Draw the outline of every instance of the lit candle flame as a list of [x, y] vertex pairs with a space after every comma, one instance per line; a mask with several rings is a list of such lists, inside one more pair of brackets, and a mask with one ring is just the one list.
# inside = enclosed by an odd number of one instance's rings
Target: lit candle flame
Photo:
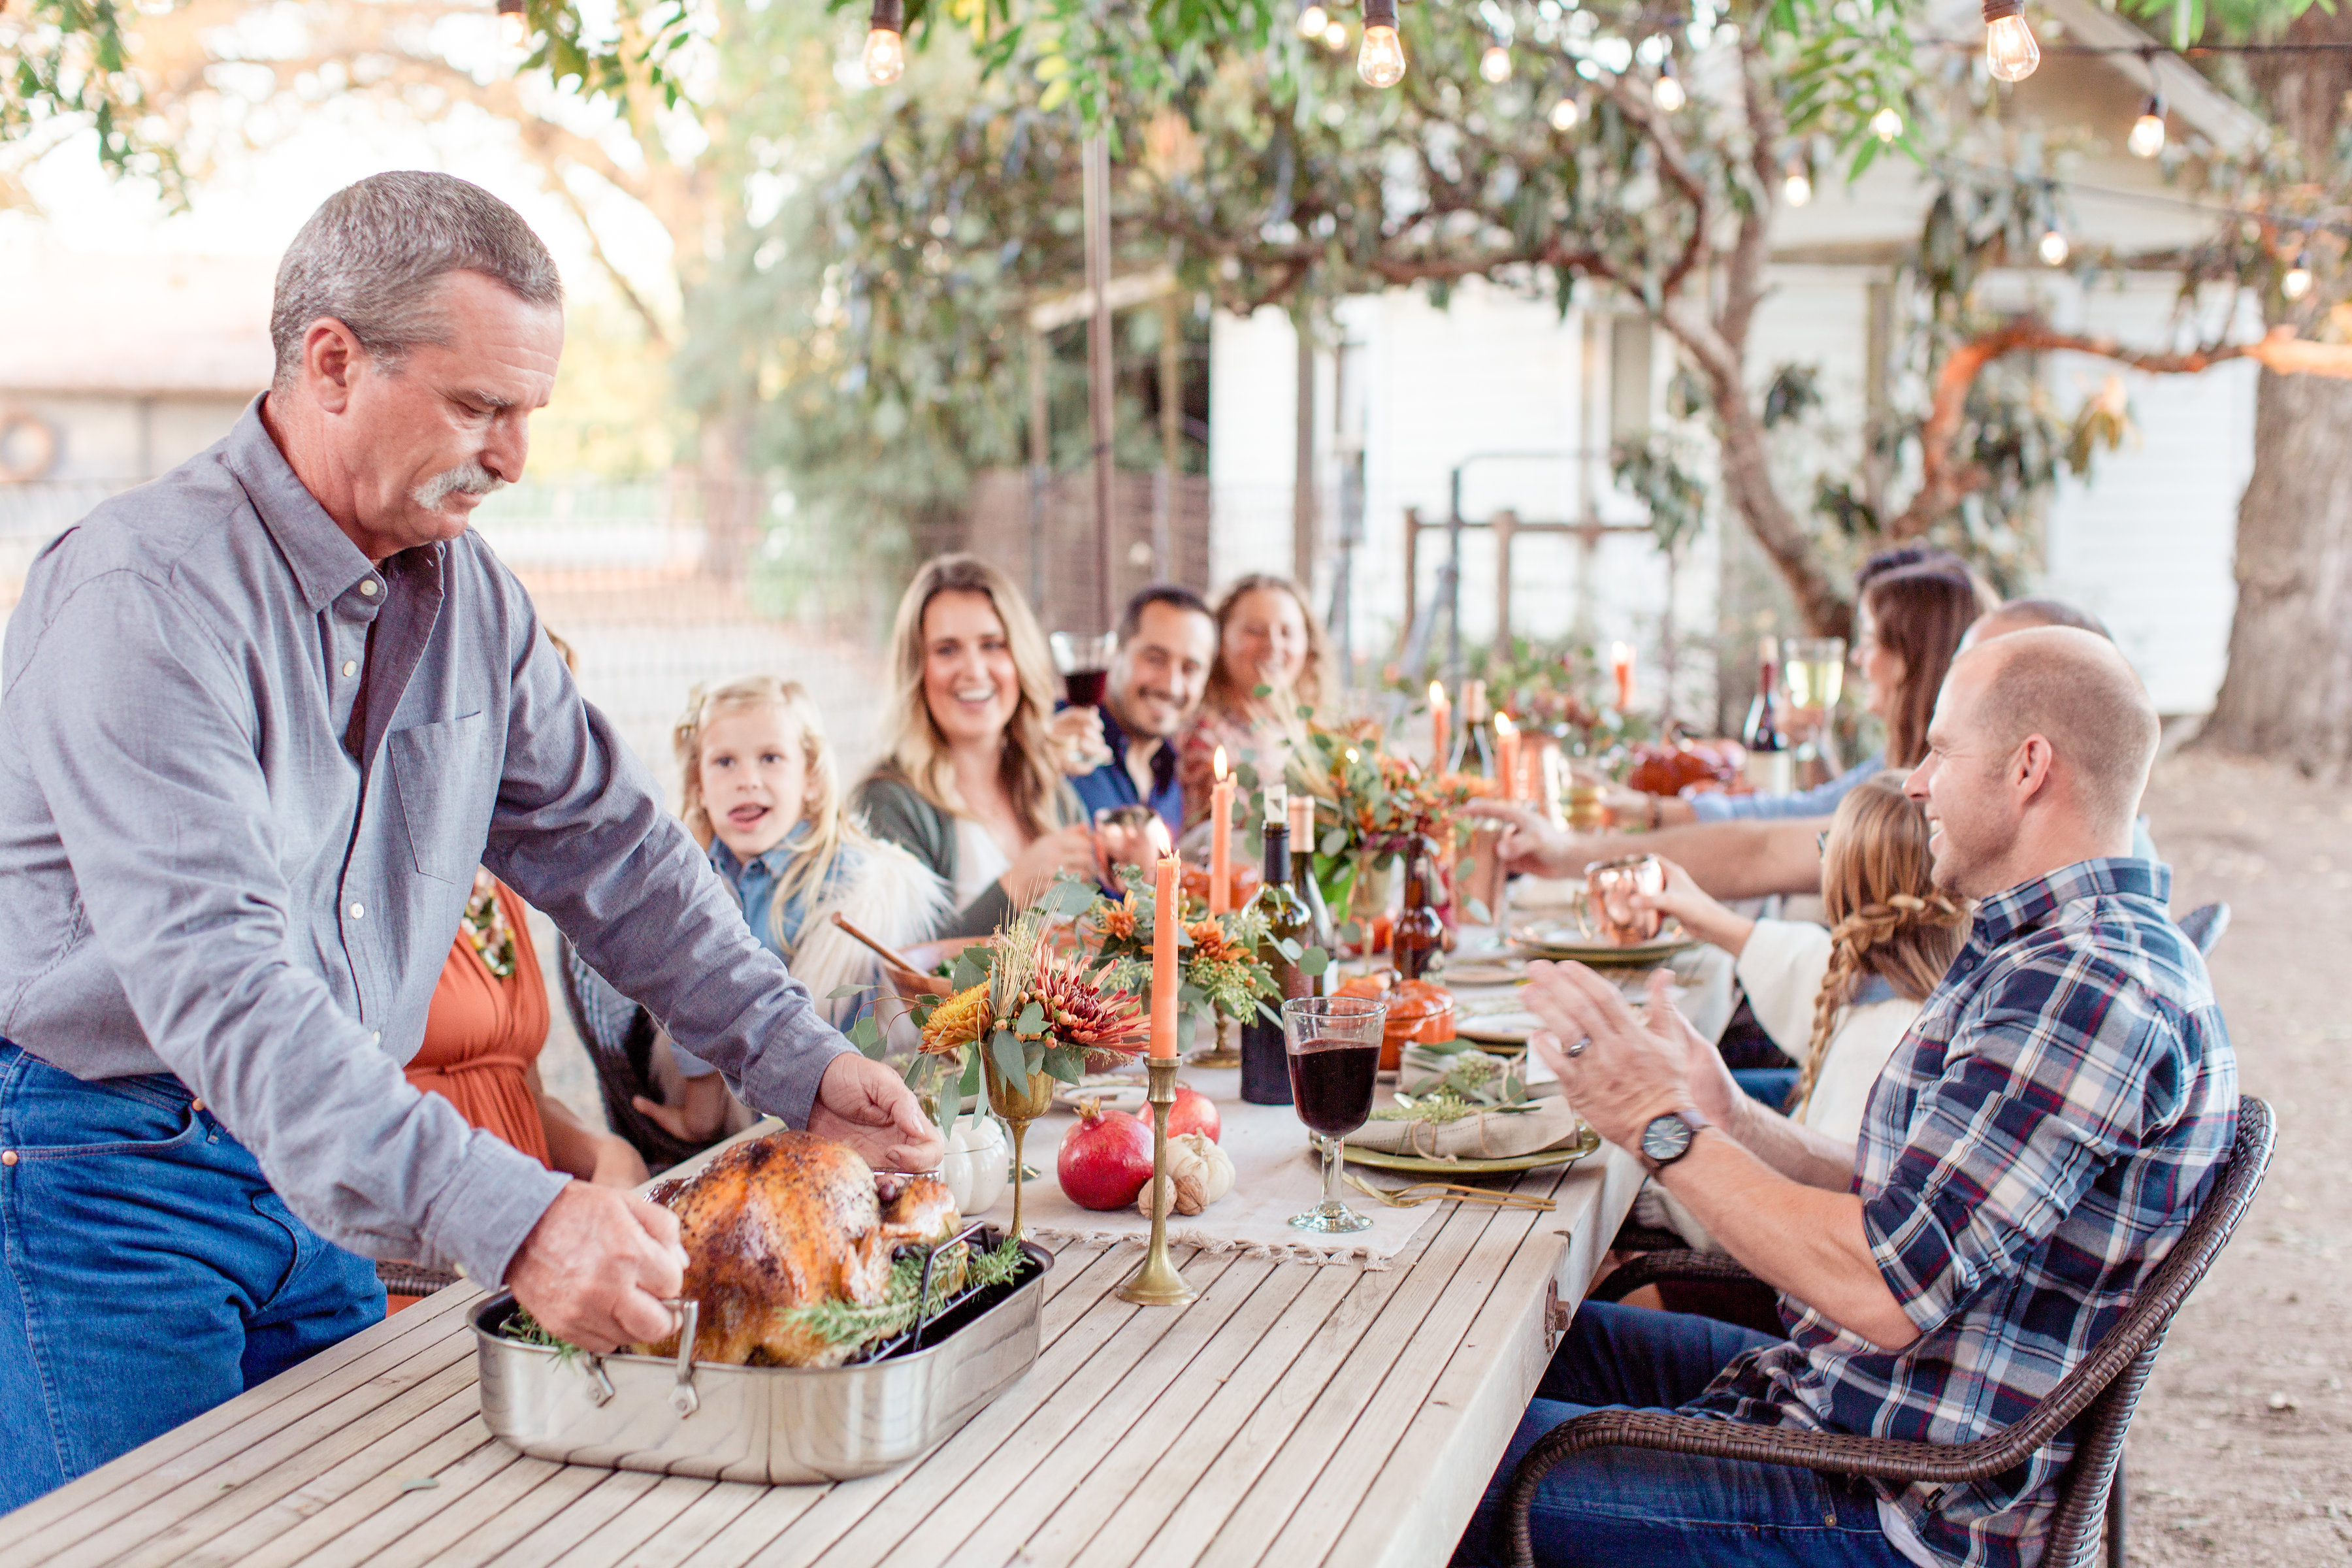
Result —
[[1633, 650], [1629, 643], [1620, 641], [1612, 643], [1612, 665], [1622, 666], [1631, 664], [1633, 660]]
[[1222, 781], [1227, 776], [1228, 771], [1227, 754], [1225, 749], [1221, 745], [1214, 750], [1213, 761], [1213, 769], [1215, 779]]
[[1442, 683], [1436, 680], [1432, 680], [1429, 687], [1429, 696], [1431, 706], [1435, 707], [1444, 704], [1445, 698]]
[[1352, 765], [1360, 760], [1360, 754], [1357, 749], [1351, 747], [1345, 750], [1345, 760]]
[[1517, 729], [1506, 713], [1498, 710], [1495, 715], [1494, 723], [1499, 736], [1506, 736], [1515, 734]]
[[1147, 830], [1147, 835], [1158, 858], [1171, 858], [1176, 853], [1171, 835], [1164, 820], [1155, 814]]

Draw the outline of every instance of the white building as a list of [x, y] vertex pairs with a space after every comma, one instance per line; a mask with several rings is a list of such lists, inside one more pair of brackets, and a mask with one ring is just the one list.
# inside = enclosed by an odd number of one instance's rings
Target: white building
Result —
[[[1441, 311], [1416, 291], [1349, 299], [1338, 310], [1342, 344], [1317, 354], [1315, 478], [1323, 542], [1332, 543], [1360, 451], [1363, 537], [1352, 558], [1350, 632], [1359, 653], [1383, 653], [1405, 616], [1405, 516], [1447, 517], [1453, 470], [1462, 468], [1461, 516], [1480, 521], [1508, 507], [1522, 520], [1641, 522], [1643, 507], [1610, 486], [1607, 453], [1613, 438], [1658, 416], [1673, 345], [1599, 290], [1583, 291], [1564, 318], [1549, 300], [1473, 285]], [[2193, 376], [2149, 376], [2083, 355], [2052, 354], [2036, 367], [2056, 409], [2067, 415], [2114, 375], [2124, 381], [2139, 439], [2097, 459], [2089, 483], [2063, 480], [2044, 508], [2042, 587], [2105, 617], [2166, 712], [2203, 711], [2221, 681], [2235, 594], [2231, 565], [2237, 501], [2252, 466], [2255, 367], [2240, 362]], [[1933, 187], [1906, 163], [1886, 159], [1850, 188], [1824, 173], [1811, 205], [1780, 214], [1772, 292], [1752, 331], [1749, 363], [1759, 385], [1785, 363], [1814, 365], [1831, 421], [1857, 433], [1872, 397], [1873, 295], [1916, 241]], [[1211, 473], [1217, 498], [1214, 557], [1218, 577], [1292, 569], [1297, 349], [1287, 315], [1269, 309], [1248, 320], [1219, 317], [1212, 333]], [[2086, 132], [2108, 148], [2069, 165], [2070, 237], [2077, 254], [2137, 254], [2204, 238], [2217, 220], [2180, 201], [2153, 163], [2126, 154], [2123, 138], [2149, 95], [2149, 66], [2136, 55], [2052, 55], [2014, 99], [2024, 118]], [[1663, 559], [1638, 533], [1584, 545], [1573, 538], [1520, 536], [1513, 553], [1512, 627], [1523, 633], [1634, 638], [1651, 668], [1668, 590]], [[2109, 334], [2132, 346], [2168, 347], [2195, 335], [2176, 320], [2177, 277], [2158, 271], [2084, 279], [2051, 268], [1993, 280], [2061, 329]], [[2253, 133], [2254, 121], [2175, 59], [2156, 59], [2174, 123], [2230, 145]], [[1674, 615], [1685, 629], [1715, 624], [1727, 513], [1721, 502], [1675, 577]], [[1464, 636], [1489, 637], [1498, 609], [1491, 537], [1466, 534], [1460, 598]], [[2144, 35], [2080, 0], [2055, 0], [2036, 20], [2076, 43], [2144, 43]], [[1423, 535], [1416, 600], [1429, 602], [1444, 535]], [[1975, 37], [1974, 6], [1939, 29], [1947, 37]]]

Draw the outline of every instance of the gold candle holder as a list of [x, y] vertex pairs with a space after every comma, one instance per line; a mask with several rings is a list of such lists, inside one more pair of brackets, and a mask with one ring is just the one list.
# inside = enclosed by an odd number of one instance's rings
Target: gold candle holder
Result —
[[1156, 1057], [1148, 1059], [1148, 1100], [1153, 1110], [1154, 1147], [1152, 1223], [1147, 1256], [1135, 1274], [1115, 1292], [1121, 1300], [1146, 1306], [1180, 1306], [1195, 1299], [1199, 1292], [1186, 1283], [1167, 1253], [1167, 1211], [1173, 1195], [1173, 1184], [1168, 1180], [1168, 1121], [1174, 1100], [1176, 1075], [1180, 1065], [1175, 1058]]

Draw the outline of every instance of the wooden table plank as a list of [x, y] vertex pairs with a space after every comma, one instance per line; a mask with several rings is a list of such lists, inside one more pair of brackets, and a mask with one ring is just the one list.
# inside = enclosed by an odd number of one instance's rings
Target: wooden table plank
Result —
[[[411, 1356], [425, 1352], [447, 1331], [442, 1319], [470, 1305], [478, 1294], [469, 1287], [456, 1287], [313, 1357], [257, 1388], [251, 1389], [30, 1504], [0, 1517], [0, 1555], [11, 1563], [42, 1563], [139, 1507], [163, 1489], [196, 1475], [332, 1400], [397, 1371]], [[400, 1391], [395, 1386], [383, 1391], [386, 1400]]]
[[[996, 1504], [946, 1559], [950, 1565], [983, 1563], [997, 1568], [1018, 1552], [1033, 1563], [1039, 1560], [1030, 1545], [1044, 1521], [1076, 1495], [1103, 1496], [1107, 1485], [1097, 1468], [1122, 1439], [1185, 1406], [1185, 1390], [1199, 1389], [1192, 1409], [1208, 1396], [1196, 1380], [1214, 1375], [1242, 1354], [1244, 1335], [1226, 1331], [1264, 1298], [1256, 1314], [1269, 1321], [1299, 1282], [1280, 1276], [1309, 1266], [1245, 1259], [1232, 1266], [1194, 1301], [1178, 1311], [1163, 1334], [1124, 1373], [1100, 1365], [1106, 1377], [1090, 1409], [1076, 1414], [1067, 1432], [1035, 1465], [1026, 1482], [1000, 1500], [974, 1499]], [[913, 1546], [932, 1537], [937, 1514], [907, 1540]], [[1080, 1374], [1091, 1380], [1103, 1357]], [[1162, 1414], [1161, 1400], [1175, 1396]]]
[[[1128, 1535], [1139, 1528], [1149, 1533], [1216, 1455], [1204, 1435], [1242, 1418], [1356, 1283], [1352, 1268], [1282, 1265], [1188, 1368], [1181, 1384], [1166, 1389], [1095, 1468], [1088, 1480], [1050, 1516], [1024, 1546], [1024, 1553], [1042, 1568], [1068, 1563], [1104, 1529]], [[1162, 1496], [1167, 1507], [1147, 1521], [1150, 1496]]]
[[473, 1495], [517, 1466], [531, 1462], [492, 1437], [478, 1415], [452, 1437], [480, 1439], [458, 1459], [433, 1473], [433, 1489], [399, 1489], [373, 1512], [358, 1519], [296, 1560], [296, 1568], [335, 1568], [372, 1558], [389, 1542], [404, 1542], [443, 1512], [465, 1504]]
[[[1320, 1458], [1344, 1434], [1346, 1424], [1370, 1391], [1357, 1385], [1386, 1370], [1418, 1321], [1425, 1316], [1486, 1227], [1491, 1213], [1458, 1210], [1443, 1217], [1412, 1268], [1364, 1278], [1394, 1279], [1373, 1316], [1347, 1322], [1345, 1339], [1336, 1336], [1294, 1364], [1236, 1433], [1202, 1484], [1194, 1486], [1136, 1562], [1150, 1565], [1230, 1560], [1251, 1533], [1261, 1547], [1281, 1527], [1290, 1495], [1321, 1470]], [[1286, 1460], [1291, 1473], [1276, 1468]]]
[[1615, 1226], [1603, 1233], [1601, 1216], [1628, 1209], [1643, 1174], [1633, 1158], [1611, 1149], [1600, 1182], [1582, 1185], [1580, 1195], [1587, 1206], [1579, 1214], [1568, 1191], [1560, 1194], [1561, 1208], [1538, 1227], [1560, 1237], [1565, 1252], [1549, 1264], [1541, 1247], [1524, 1244], [1454, 1357], [1408, 1425], [1344, 1531], [1322, 1551], [1325, 1561], [1411, 1568], [1446, 1560], [1483, 1494], [1495, 1454], [1506, 1447], [1549, 1362], [1550, 1343], [1543, 1326], [1547, 1283], [1556, 1283], [1562, 1302], [1580, 1300], [1597, 1269]]
[[1381, 1269], [1179, 1254], [1202, 1297], [1182, 1310], [1139, 1310], [1112, 1294], [1140, 1260], [1139, 1249], [1062, 1241], [1041, 1290], [1041, 1354], [1029, 1372], [956, 1436], [898, 1471], [827, 1486], [771, 1488], [551, 1464], [520, 1456], [489, 1436], [478, 1415], [467, 1287], [436, 1297], [0, 1522], [0, 1560], [12, 1568], [323, 1568], [352, 1563], [534, 1568], [978, 1568], [1217, 1563], [1415, 1568], [1444, 1559], [1547, 1361], [1542, 1307], [1548, 1283], [1576, 1299], [1639, 1182], [1639, 1170], [1615, 1152], [1568, 1173], [1536, 1173], [1518, 1187], [1558, 1194], [1556, 1214], [1450, 1208]]
[[[462, 1422], [475, 1383], [471, 1363], [458, 1359], [385, 1404], [368, 1403], [360, 1412], [340, 1411], [341, 1400], [245, 1451], [216, 1471], [220, 1487], [214, 1489], [211, 1475], [184, 1484], [52, 1561], [61, 1568], [113, 1562], [121, 1568], [157, 1568], [184, 1562], [212, 1540], [362, 1453], [373, 1452], [371, 1468], [391, 1460], [378, 1447], [381, 1424], [415, 1432], [417, 1447]], [[194, 1501], [196, 1509], [167, 1525], [161, 1523]]]
[[621, 1568], [677, 1568], [751, 1508], [769, 1495], [769, 1489], [742, 1483], [715, 1483], [694, 1502], [656, 1533], [641, 1542], [623, 1557]]
[[[478, 1396], [471, 1388], [453, 1399], [457, 1424], [423, 1447], [404, 1455], [389, 1450], [373, 1474], [322, 1506], [311, 1505], [304, 1496], [310, 1488], [298, 1490], [210, 1544], [191, 1562], [212, 1568], [289, 1568], [325, 1544], [363, 1525], [402, 1497], [412, 1480], [436, 1479], [436, 1488], [450, 1486], [453, 1468], [477, 1455], [486, 1445], [497, 1447], [501, 1455], [511, 1452], [498, 1446], [478, 1416]], [[363, 1454], [341, 1468], [357, 1473], [365, 1458]], [[311, 1487], [326, 1487], [330, 1478], [323, 1477]]]
[[[806, 1568], [825, 1555], [847, 1533], [863, 1528], [885, 1533], [870, 1560], [880, 1561], [889, 1543], [917, 1521], [940, 1508], [963, 1481], [998, 1452], [1006, 1437], [1069, 1388], [1071, 1377], [1143, 1309], [1120, 1300], [1112, 1292], [1130, 1275], [1140, 1255], [1131, 1248], [1104, 1248], [1087, 1271], [1090, 1283], [1058, 1299], [1054, 1305], [1064, 1311], [1084, 1309], [1041, 1354], [1036, 1364], [976, 1419], [908, 1468], [837, 1485], [833, 1493], [750, 1560], [761, 1568]], [[1202, 1267], [1195, 1259], [1179, 1265], [1189, 1270]]]
[[[992, 1541], [998, 1542], [991, 1568], [1005, 1563], [1050, 1507], [1063, 1500], [1113, 1439], [1122, 1419], [1160, 1390], [1274, 1270], [1270, 1261], [1248, 1262], [1231, 1255], [1194, 1258], [1181, 1269], [1202, 1296], [1180, 1310], [1145, 1309], [1117, 1302], [1129, 1315], [1106, 1344], [1066, 1384], [1061, 1398], [1046, 1401], [1016, 1429], [996, 1428], [1000, 1438], [982, 1464], [939, 1504], [914, 1520], [894, 1519], [897, 1544], [885, 1553], [861, 1552], [862, 1527], [819, 1563], [821, 1568], [844, 1568], [871, 1561], [967, 1562], [987, 1554]], [[1097, 1435], [1088, 1454], [1079, 1434], [1087, 1430]]]
[[656, 1487], [663, 1478], [646, 1471], [613, 1470], [545, 1523], [489, 1561], [492, 1568], [545, 1568], [570, 1548], [593, 1537], [599, 1530]]
[[[1321, 1562], [1357, 1511], [1381, 1498], [1380, 1481], [1433, 1483], [1439, 1468], [1432, 1463], [1460, 1435], [1454, 1408], [1498, 1383], [1511, 1390], [1515, 1414], [1497, 1434], [1482, 1430], [1467, 1448], [1483, 1455], [1505, 1444], [1547, 1361], [1542, 1316], [1546, 1286], [1560, 1278], [1568, 1234], [1591, 1228], [1603, 1182], [1582, 1180], [1559, 1184], [1555, 1214], [1499, 1211], [1325, 1464], [1325, 1483], [1299, 1492], [1281, 1529], [1261, 1551], [1268, 1561]], [[1423, 1495], [1412, 1513], [1441, 1533], [1443, 1517], [1454, 1517], [1454, 1534], [1420, 1556], [1391, 1557], [1408, 1563], [1440, 1561], [1450, 1554], [1486, 1478], [1459, 1473], [1444, 1478], [1457, 1500], [1466, 1490], [1467, 1503], [1441, 1514]], [[1454, 1383], [1444, 1395], [1435, 1386], [1450, 1370]], [[1475, 1471], [1475, 1459], [1454, 1469]], [[1419, 1421], [1419, 1439], [1407, 1444]], [[1343, 1369], [1337, 1388], [1349, 1381]]]

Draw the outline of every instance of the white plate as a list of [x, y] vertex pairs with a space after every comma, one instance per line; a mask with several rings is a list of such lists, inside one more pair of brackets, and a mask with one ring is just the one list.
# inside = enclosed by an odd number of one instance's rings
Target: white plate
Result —
[[1145, 1081], [1122, 1074], [1088, 1074], [1077, 1084], [1056, 1084], [1053, 1103], [1064, 1110], [1075, 1111], [1087, 1100], [1097, 1100], [1102, 1110], [1132, 1112], [1142, 1110], [1148, 1103]]

